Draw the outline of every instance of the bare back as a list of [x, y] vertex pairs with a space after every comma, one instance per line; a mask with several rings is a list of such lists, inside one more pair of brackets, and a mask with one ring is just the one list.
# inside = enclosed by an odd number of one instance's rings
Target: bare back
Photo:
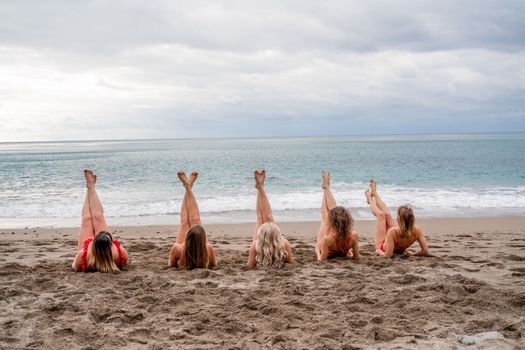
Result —
[[414, 225], [411, 235], [406, 237], [401, 237], [401, 232], [399, 228], [394, 226], [389, 229], [387, 235], [388, 236], [392, 237], [394, 244], [394, 252], [401, 254], [405, 252], [414, 242], [418, 240], [422, 232], [420, 228]]

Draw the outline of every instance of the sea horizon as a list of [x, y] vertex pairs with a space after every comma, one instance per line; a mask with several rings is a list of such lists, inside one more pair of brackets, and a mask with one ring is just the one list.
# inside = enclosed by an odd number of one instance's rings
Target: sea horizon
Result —
[[513, 135], [525, 134], [525, 130], [521, 131], [502, 131], [492, 132], [484, 131], [446, 132], [425, 132], [403, 133], [388, 133], [366, 134], [335, 134], [303, 135], [278, 135], [256, 136], [220, 136], [198, 137], [184, 137], [162, 138], [144, 138], [100, 139], [58, 139], [36, 140], [8, 141], [0, 141], [0, 144], [21, 144], [44, 143], [70, 143], [83, 142], [87, 143], [96, 142], [114, 142], [153, 141], [172, 141], [195, 140], [223, 140], [234, 139], [241, 140], [254, 139], [258, 140], [273, 139], [291, 139], [314, 138], [379, 138], [414, 137], [421, 136], [434, 136], [439, 137], [452, 136], [468, 136], [509, 135]]

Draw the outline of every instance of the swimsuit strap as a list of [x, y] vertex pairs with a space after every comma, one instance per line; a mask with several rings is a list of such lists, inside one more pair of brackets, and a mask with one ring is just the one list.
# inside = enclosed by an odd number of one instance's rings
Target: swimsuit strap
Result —
[[87, 260], [86, 262], [88, 248], [93, 239], [89, 238], [84, 241], [83, 249], [83, 253], [81, 257], [81, 270], [82, 272], [86, 272], [87, 268]]
[[115, 239], [113, 239], [113, 243], [116, 247], [118, 251], [120, 260], [119, 268], [122, 270], [124, 267], [126, 263], [124, 255], [122, 251], [120, 243]]

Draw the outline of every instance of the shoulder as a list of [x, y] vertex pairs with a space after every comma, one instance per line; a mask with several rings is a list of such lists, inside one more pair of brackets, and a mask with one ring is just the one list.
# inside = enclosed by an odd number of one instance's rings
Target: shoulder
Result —
[[252, 252], [255, 253], [256, 251], [257, 240], [255, 240], [253, 241], [252, 242], [250, 246], [249, 251], [251, 254]]
[[324, 237], [323, 238], [322, 243], [325, 247], [329, 247], [334, 244], [335, 244], [335, 239], [331, 236], [326, 236]]
[[352, 241], [354, 241], [358, 240], [359, 237], [357, 232], [355, 231], [351, 231], [351, 235], [350, 236]]
[[387, 237], [391, 237], [393, 238], [397, 237], [398, 233], [399, 233], [399, 229], [396, 227], [391, 227], [387, 232]]
[[416, 225], [414, 225], [413, 230], [416, 236], [416, 238], [420, 236], [422, 233], [422, 231], [420, 227]]
[[172, 247], [171, 250], [171, 254], [176, 256], [180, 256], [182, 253], [184, 245], [182, 244], [175, 243]]

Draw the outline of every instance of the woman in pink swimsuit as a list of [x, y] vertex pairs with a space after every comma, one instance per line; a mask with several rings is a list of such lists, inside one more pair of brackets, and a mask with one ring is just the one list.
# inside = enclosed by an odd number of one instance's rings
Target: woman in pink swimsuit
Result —
[[95, 271], [117, 273], [126, 265], [128, 259], [128, 255], [126, 251], [112, 235], [104, 217], [102, 205], [98, 197], [95, 187], [97, 176], [90, 170], [84, 170], [86, 182], [87, 192], [82, 211], [82, 224], [79, 232], [78, 245], [79, 250], [72, 265], [73, 270], [77, 272], [82, 272]]
[[[394, 253], [411, 255], [416, 256], [428, 256], [428, 243], [421, 229], [415, 225], [415, 217], [412, 208], [407, 205], [400, 206], [397, 210], [397, 227], [395, 224], [388, 208], [377, 193], [375, 181], [371, 179], [370, 184], [370, 189], [365, 192], [365, 195], [372, 212], [377, 219], [375, 243], [376, 253], [384, 256], [388, 258], [392, 257]], [[415, 253], [406, 250], [417, 240], [421, 249]]]

